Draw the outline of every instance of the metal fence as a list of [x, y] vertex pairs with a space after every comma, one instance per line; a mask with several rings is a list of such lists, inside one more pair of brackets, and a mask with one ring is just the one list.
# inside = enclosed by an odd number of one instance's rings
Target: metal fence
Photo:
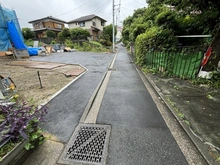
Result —
[[199, 70], [200, 66], [203, 56], [205, 48], [203, 47], [182, 47], [175, 51], [165, 51], [161, 52], [157, 51], [150, 51], [146, 53], [146, 66], [149, 68], [154, 69], [157, 71], [165, 73], [170, 76], [173, 76], [185, 79], [189, 79], [196, 78], [197, 74]]

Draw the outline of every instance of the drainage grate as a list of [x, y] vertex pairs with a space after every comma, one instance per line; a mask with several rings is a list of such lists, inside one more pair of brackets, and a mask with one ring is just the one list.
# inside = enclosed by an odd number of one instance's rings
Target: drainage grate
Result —
[[58, 163], [64, 164], [81, 163], [100, 165], [105, 164], [106, 157], [107, 155], [107, 151], [111, 127], [108, 125], [104, 125], [84, 124], [79, 124], [76, 129], [72, 137], [64, 151]]

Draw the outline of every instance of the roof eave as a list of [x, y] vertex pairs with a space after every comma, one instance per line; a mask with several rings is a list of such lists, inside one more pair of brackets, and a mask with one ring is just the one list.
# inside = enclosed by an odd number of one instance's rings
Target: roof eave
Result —
[[30, 23], [32, 23], [30, 24], [37, 22], [42, 21], [46, 19], [50, 19], [58, 22], [65, 23], [63, 24], [68, 23], [66, 21], [55, 19], [50, 17], [47, 17], [39, 19], [31, 21], [27, 22]]

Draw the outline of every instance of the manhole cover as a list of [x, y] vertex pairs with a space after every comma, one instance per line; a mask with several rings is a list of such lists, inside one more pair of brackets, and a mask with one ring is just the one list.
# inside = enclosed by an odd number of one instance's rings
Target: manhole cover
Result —
[[76, 129], [72, 137], [65, 148], [63, 153], [58, 161], [58, 163], [65, 164], [70, 164], [79, 163], [84, 164], [82, 163], [88, 164], [101, 165], [105, 164], [109, 139], [111, 127], [108, 125], [85, 124], [84, 124], [79, 124]]

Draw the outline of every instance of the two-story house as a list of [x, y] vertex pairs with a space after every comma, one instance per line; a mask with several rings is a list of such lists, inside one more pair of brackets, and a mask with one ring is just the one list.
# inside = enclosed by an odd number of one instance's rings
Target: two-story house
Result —
[[63, 25], [67, 22], [53, 17], [51, 16], [49, 16], [47, 17], [35, 20], [29, 22], [27, 23], [31, 23], [33, 27], [33, 31], [35, 32], [37, 37], [39, 38], [43, 38], [45, 35], [47, 30], [49, 30], [53, 31], [57, 34], [62, 31], [62, 30], [65, 26]]
[[97, 40], [99, 37], [101, 33], [102, 32], [106, 22], [107, 22], [106, 20], [96, 15], [92, 14], [93, 15], [89, 15], [78, 18], [68, 22], [67, 23], [69, 27], [69, 29], [76, 28], [80, 28], [78, 27], [85, 29], [89, 31], [90, 35], [92, 40]]

